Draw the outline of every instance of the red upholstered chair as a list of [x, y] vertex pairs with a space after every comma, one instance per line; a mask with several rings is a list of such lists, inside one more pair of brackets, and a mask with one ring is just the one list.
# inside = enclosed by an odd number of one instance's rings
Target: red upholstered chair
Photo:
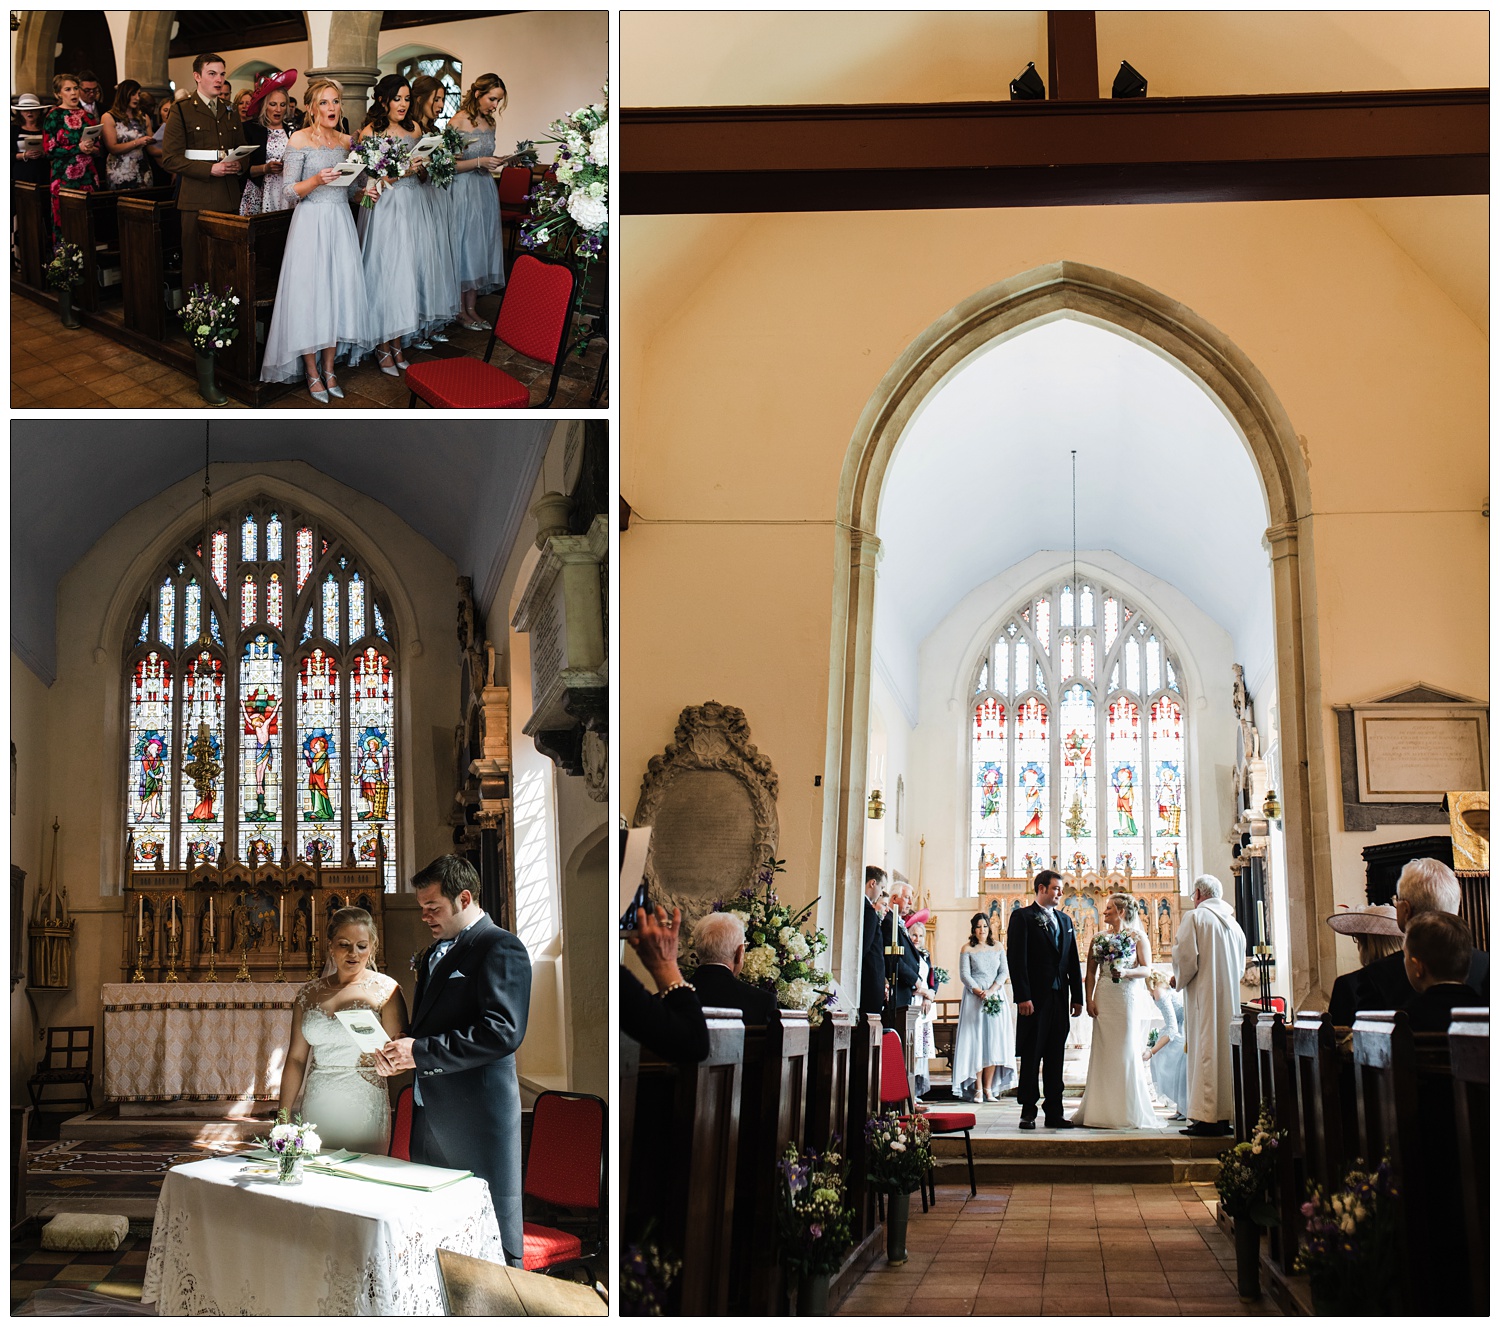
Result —
[[588, 1214], [587, 1245], [581, 1236], [559, 1228], [530, 1221], [524, 1221], [523, 1269], [547, 1273], [597, 1255], [604, 1246], [605, 1104], [598, 1096], [548, 1091], [540, 1094], [535, 1103], [523, 1184], [523, 1199]]
[[507, 246], [507, 264], [514, 251], [521, 222], [531, 214], [527, 198], [532, 186], [532, 172], [529, 166], [507, 166], [502, 168], [497, 180], [500, 205], [502, 228], [510, 227], [510, 236]]
[[392, 1132], [388, 1153], [392, 1157], [410, 1161], [410, 1140], [413, 1116], [413, 1089], [409, 1084], [399, 1092], [394, 1113]]
[[[880, 1065], [880, 1103], [882, 1107], [895, 1106], [909, 1113], [914, 1109], [915, 1097], [914, 1087], [907, 1073], [903, 1049], [898, 1032], [887, 1028], [882, 1035]], [[977, 1118], [974, 1112], [961, 1110], [922, 1112], [934, 1137], [963, 1133], [972, 1196], [978, 1195], [972, 1151], [971, 1130], [976, 1126]], [[930, 1168], [926, 1178], [927, 1187], [923, 1197], [923, 1211], [927, 1210], [929, 1203], [935, 1204], [935, 1176]]]
[[419, 399], [436, 408], [465, 409], [521, 409], [531, 407], [529, 388], [508, 373], [489, 364], [497, 339], [525, 356], [553, 366], [548, 394], [534, 408], [548, 408], [556, 394], [572, 312], [576, 274], [567, 264], [547, 262], [527, 253], [518, 258], [505, 289], [483, 362], [460, 355], [413, 364], [406, 377], [411, 393], [409, 408]]

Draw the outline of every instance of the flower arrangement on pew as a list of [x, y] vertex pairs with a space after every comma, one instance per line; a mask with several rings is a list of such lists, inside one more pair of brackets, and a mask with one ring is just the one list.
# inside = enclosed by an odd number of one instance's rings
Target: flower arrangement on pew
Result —
[[780, 1262], [788, 1273], [801, 1276], [830, 1275], [838, 1270], [853, 1241], [853, 1214], [847, 1202], [845, 1164], [842, 1155], [832, 1147], [821, 1155], [811, 1150], [800, 1153], [790, 1144], [778, 1167], [780, 1181], [776, 1225]]
[[[532, 215], [521, 223], [520, 245], [530, 252], [540, 251], [554, 258], [572, 258], [585, 267], [602, 257], [608, 235], [609, 159], [608, 145], [609, 131], [608, 84], [603, 89], [604, 101], [580, 108], [567, 117], [554, 121], [540, 141], [554, 143], [558, 148], [553, 169], [555, 180], [543, 179], [527, 196]], [[519, 141], [512, 165], [534, 165], [538, 161], [534, 141]]]
[[79, 246], [65, 240], [59, 240], [55, 247], [53, 256], [44, 270], [46, 285], [59, 290], [70, 290], [82, 282], [84, 273], [83, 255]]
[[1220, 1154], [1220, 1170], [1215, 1183], [1223, 1210], [1236, 1220], [1247, 1219], [1260, 1226], [1269, 1227], [1280, 1224], [1272, 1198], [1272, 1175], [1278, 1148], [1287, 1136], [1284, 1130], [1277, 1131], [1274, 1112], [1264, 1100], [1251, 1139], [1233, 1145]]
[[240, 299], [228, 286], [222, 295], [216, 295], [205, 283], [190, 288], [179, 316], [190, 341], [198, 352], [210, 354], [231, 344], [240, 333], [236, 323]]
[[866, 1128], [870, 1167], [868, 1178], [876, 1188], [892, 1194], [909, 1194], [918, 1190], [932, 1165], [930, 1125], [922, 1114], [904, 1116], [894, 1110], [868, 1118]]
[[620, 1294], [622, 1316], [663, 1316], [666, 1311], [668, 1293], [681, 1271], [681, 1259], [670, 1256], [652, 1235], [654, 1220], [649, 1222], [640, 1241], [627, 1245], [621, 1265]]
[[1397, 1286], [1394, 1272], [1400, 1257], [1397, 1207], [1400, 1195], [1387, 1157], [1372, 1172], [1357, 1160], [1337, 1189], [1327, 1193], [1314, 1184], [1301, 1210], [1306, 1222], [1304, 1241], [1297, 1260], [1297, 1270], [1308, 1273], [1315, 1311], [1321, 1315], [1387, 1315], [1396, 1311]]
[[817, 957], [828, 949], [828, 938], [820, 928], [804, 929], [817, 900], [796, 911], [778, 899], [774, 877], [784, 871], [784, 861], [769, 858], [758, 873], [757, 886], [747, 886], [732, 904], [716, 901], [714, 911], [731, 911], [743, 922], [746, 934], [746, 952], [740, 979], [774, 993], [780, 1008], [808, 1011], [810, 1025], [817, 1026], [833, 1001], [828, 986], [831, 974], [815, 966]]
[[302, 1163], [305, 1157], [319, 1153], [322, 1145], [314, 1124], [302, 1121], [299, 1113], [294, 1120], [284, 1108], [278, 1111], [277, 1121], [263, 1145], [276, 1155], [278, 1167], [278, 1183], [295, 1183], [300, 1181]]

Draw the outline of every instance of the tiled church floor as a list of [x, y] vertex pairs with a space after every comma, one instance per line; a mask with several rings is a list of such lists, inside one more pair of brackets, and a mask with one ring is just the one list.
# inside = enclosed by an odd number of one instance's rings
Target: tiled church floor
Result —
[[[68, 410], [135, 408], [209, 409], [199, 396], [195, 377], [144, 356], [89, 328], [64, 329], [54, 311], [12, 293], [11, 407]], [[359, 367], [337, 371], [346, 397], [321, 404], [312, 401], [305, 389], [291, 390], [265, 408], [307, 410], [406, 408], [410, 394], [403, 379], [383, 375], [369, 356]], [[552, 410], [587, 409], [605, 347], [602, 340], [593, 341], [582, 361], [572, 355], [565, 362]], [[545, 394], [551, 370], [497, 345], [490, 362], [531, 386], [534, 400]], [[444, 356], [460, 353], [478, 358], [483, 356], [489, 334], [455, 327], [449, 327], [450, 343], [438, 347]], [[480, 299], [481, 317], [492, 319], [498, 306], [496, 296]], [[437, 353], [407, 351], [411, 364], [438, 357]], [[232, 398], [225, 409], [249, 408]], [[608, 406], [607, 394], [600, 400], [600, 409]]]
[[1239, 1299], [1234, 1282], [1234, 1247], [1214, 1222], [1212, 1185], [1058, 1185], [984, 1186], [972, 1200], [966, 1186], [939, 1186], [935, 1208], [923, 1215], [917, 1195], [912, 1195], [907, 1264], [892, 1267], [881, 1252], [839, 1308], [840, 1315], [1138, 1315], [1169, 1316], [1274, 1315], [1278, 1312], [1268, 1297], [1247, 1305]]

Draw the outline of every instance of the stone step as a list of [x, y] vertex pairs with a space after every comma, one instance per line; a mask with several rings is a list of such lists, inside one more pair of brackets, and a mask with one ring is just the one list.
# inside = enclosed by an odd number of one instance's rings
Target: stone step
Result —
[[142, 1138], [196, 1139], [217, 1141], [246, 1142], [265, 1136], [275, 1121], [275, 1108], [266, 1103], [266, 1113], [258, 1116], [224, 1117], [221, 1105], [215, 1116], [190, 1113], [183, 1109], [163, 1109], [150, 1114], [122, 1113], [118, 1107], [112, 1105], [67, 1119], [60, 1125], [60, 1137], [67, 1139], [120, 1141]]
[[[975, 1174], [979, 1185], [1046, 1184], [1136, 1184], [1212, 1182], [1220, 1169], [1217, 1158], [1206, 1159], [1187, 1156], [1065, 1157], [980, 1157], [976, 1143]], [[961, 1147], [956, 1154], [935, 1155], [936, 1181], [941, 1184], [962, 1184], [968, 1179], [965, 1160]]]
[[[1156, 1133], [1075, 1129], [1056, 1131], [1039, 1128], [1033, 1131], [998, 1134], [974, 1134], [972, 1142], [975, 1158], [998, 1159], [1090, 1160], [1176, 1157], [1217, 1162], [1218, 1155], [1234, 1140], [1227, 1138], [1196, 1138], [1183, 1136], [1173, 1129]], [[934, 1151], [941, 1155], [963, 1155], [962, 1136], [947, 1135], [934, 1140]]]

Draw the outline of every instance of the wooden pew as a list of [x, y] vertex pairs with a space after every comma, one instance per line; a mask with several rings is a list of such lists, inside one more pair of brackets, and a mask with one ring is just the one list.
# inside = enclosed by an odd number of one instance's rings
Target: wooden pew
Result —
[[60, 192], [61, 232], [66, 240], [79, 246], [83, 257], [83, 281], [73, 294], [77, 307], [91, 313], [120, 298], [118, 286], [105, 288], [100, 282], [101, 272], [123, 265], [117, 208], [121, 200], [127, 197], [170, 198], [170, 190], [151, 189], [127, 192], [74, 190], [65, 188]]
[[641, 1051], [640, 1043], [622, 1032], [620, 1036], [620, 1079], [618, 1095], [618, 1136], [625, 1151], [625, 1160], [619, 1168], [621, 1190], [618, 1209], [621, 1213], [628, 1211], [629, 1183], [634, 1136], [635, 1114]]
[[876, 1228], [875, 1194], [868, 1181], [868, 1151], [866, 1128], [869, 1118], [879, 1112], [879, 1067], [880, 1041], [883, 1028], [879, 1015], [857, 1015], [851, 1041], [847, 1119], [844, 1132], [849, 1168], [849, 1190], [855, 1213], [856, 1245]]
[[199, 213], [199, 231], [202, 241], [207, 284], [218, 294], [230, 288], [240, 299], [237, 339], [229, 347], [216, 353], [220, 382], [242, 399], [258, 404], [272, 394], [280, 395], [285, 388], [259, 383], [262, 347], [256, 336], [256, 322], [269, 329], [292, 210], [283, 210], [249, 217], [213, 212]]
[[16, 239], [19, 261], [18, 277], [23, 284], [36, 289], [47, 288], [43, 272], [52, 255], [50, 196], [49, 187], [29, 182], [16, 182], [13, 187], [16, 212]]
[[156, 342], [163, 341], [178, 324], [167, 303], [167, 290], [181, 285], [181, 216], [170, 196], [170, 190], [142, 190], [121, 195], [118, 210], [122, 277], [123, 325], [132, 332]]
[[901, 1040], [906, 1071], [909, 1078], [915, 1074], [915, 1058], [916, 1026], [920, 1012], [920, 1005], [913, 1004], [904, 1008], [887, 1007], [882, 1020], [883, 1026], [896, 1030]]
[[821, 1153], [827, 1150], [832, 1139], [837, 1135], [842, 1149], [848, 1111], [850, 1057], [855, 1015], [842, 1011], [824, 1018], [819, 1027], [811, 1030], [804, 1146]]
[[629, 1229], [638, 1233], [653, 1216], [661, 1243], [682, 1257], [682, 1271], [670, 1295], [669, 1313], [687, 1315], [724, 1314], [727, 1306], [745, 1030], [739, 1010], [704, 1009], [710, 1044], [708, 1057], [697, 1065], [673, 1065], [641, 1049], [631, 1167]]
[[1294, 1272], [1301, 1225], [1300, 1209], [1306, 1186], [1301, 1129], [1293, 1083], [1293, 1063], [1288, 1032], [1282, 1013], [1259, 1013], [1256, 1026], [1256, 1062], [1262, 1099], [1272, 1110], [1278, 1129], [1285, 1130], [1287, 1136], [1276, 1150], [1273, 1200], [1280, 1223], [1269, 1231], [1269, 1253], [1278, 1268], [1287, 1276]]
[[1487, 1317], [1489, 1310], [1488, 1278], [1489, 1248], [1489, 1171], [1490, 1159], [1488, 1070], [1488, 1008], [1460, 1008], [1453, 1011], [1449, 1032], [1449, 1046], [1454, 1092], [1455, 1117], [1469, 1261], [1472, 1313]]
[[[1404, 1011], [1368, 1011], [1358, 1014], [1353, 1029], [1353, 1049], [1360, 1155], [1373, 1169], [1383, 1155], [1389, 1155], [1398, 1188], [1402, 1251], [1398, 1259], [1398, 1301], [1393, 1307], [1396, 1312], [1447, 1313], [1467, 1312], [1468, 1286], [1458, 1284], [1455, 1252], [1468, 1246], [1458, 1201], [1447, 1202], [1446, 1190], [1458, 1185], [1457, 1168], [1457, 1151], [1445, 1165], [1433, 1163], [1433, 1143], [1451, 1139], [1453, 1102], [1451, 1068], [1446, 1033], [1412, 1034]], [[1446, 1105], [1446, 1119], [1434, 1119], [1434, 1101]]]
[[1293, 1086], [1305, 1179], [1329, 1189], [1341, 1181], [1353, 1156], [1357, 1131], [1353, 1082], [1352, 1050], [1347, 1037], [1341, 1041], [1328, 1012], [1306, 1011], [1298, 1015], [1292, 1029]]
[[1230, 1045], [1234, 1115], [1234, 1137], [1236, 1142], [1246, 1141], [1252, 1133], [1258, 1114], [1261, 1097], [1255, 1035], [1259, 1011], [1252, 1007], [1243, 1007], [1239, 1018], [1230, 1024]]
[[781, 1023], [746, 1028], [730, 1275], [729, 1312], [757, 1316], [779, 1316], [787, 1314], [786, 1286], [768, 1226], [780, 1196], [777, 1164], [790, 1144], [802, 1148], [806, 1125], [810, 1032], [806, 1012], [781, 1010]]

